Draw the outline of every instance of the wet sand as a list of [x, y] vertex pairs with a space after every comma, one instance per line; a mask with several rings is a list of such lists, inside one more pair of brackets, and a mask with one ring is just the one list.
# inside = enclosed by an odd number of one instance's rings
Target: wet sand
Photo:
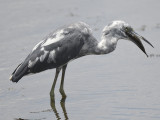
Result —
[[[27, 1], [23, 0], [2, 0], [0, 6], [0, 42], [1, 40], [0, 49], [1, 53], [0, 64], [0, 119], [5, 120], [19, 120], [23, 119], [28, 120], [52, 120], [57, 119], [56, 115], [58, 114], [59, 118], [63, 119], [67, 116], [70, 120], [159, 120], [160, 118], [160, 65], [160, 42], [159, 38], [160, 32], [160, 17], [159, 13], [160, 9], [160, 1], [156, 0], [138, 0], [134, 1], [128, 0], [104, 0], [100, 1], [94, 0], [83, 0], [79, 1], [71, 0], [66, 1], [42, 0]], [[65, 104], [66, 112], [64, 115], [62, 108], [63, 104], [60, 104], [61, 96], [59, 92], [59, 79], [55, 90], [57, 114], [54, 113], [50, 106], [50, 98], [49, 93], [53, 81], [55, 70], [50, 70], [34, 75], [24, 77], [16, 84], [9, 81], [9, 77], [18, 64], [24, 60], [34, 46], [47, 35], [59, 27], [78, 21], [83, 21], [90, 25], [96, 38], [100, 40], [101, 31], [103, 27], [113, 20], [117, 20], [118, 18], [129, 23], [140, 34], [149, 40], [155, 47], [154, 49], [144, 43], [144, 45], [150, 57], [148, 59], [133, 43], [123, 40], [119, 41], [116, 50], [110, 54], [102, 56], [88, 56], [75, 60], [69, 64], [66, 72], [65, 85], [65, 90], [67, 97]]]

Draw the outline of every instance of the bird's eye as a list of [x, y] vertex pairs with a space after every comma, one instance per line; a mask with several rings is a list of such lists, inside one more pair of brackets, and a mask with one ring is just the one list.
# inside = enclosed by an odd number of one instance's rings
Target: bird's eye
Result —
[[128, 27], [125, 27], [125, 30], [128, 31], [129, 31]]
[[131, 27], [125, 27], [125, 31], [129, 32], [133, 30]]

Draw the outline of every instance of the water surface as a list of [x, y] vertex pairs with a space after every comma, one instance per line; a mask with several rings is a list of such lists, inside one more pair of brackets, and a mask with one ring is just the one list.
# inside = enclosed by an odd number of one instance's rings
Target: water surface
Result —
[[[29, 53], [34, 46], [36, 44], [50, 32], [53, 31], [59, 27], [78, 21], [83, 21], [89, 24], [93, 29], [93, 33], [97, 39], [100, 39], [101, 29], [112, 20], [120, 19], [124, 20], [133, 26], [138, 33], [146, 37], [155, 47], [154, 49], [144, 43], [147, 52], [149, 54], [155, 55], [148, 58], [133, 43], [123, 40], [119, 41], [116, 50], [110, 54], [102, 56], [89, 56], [78, 59], [69, 64], [66, 72], [65, 85], [65, 90], [67, 97], [65, 104], [67, 117], [71, 120], [160, 120], [160, 57], [157, 56], [160, 54], [160, 43], [159, 39], [160, 31], [160, 16], [158, 12], [160, 9], [160, 2], [157, 0], [138, 0], [134, 1], [126, 0], [104, 0], [100, 1], [94, 0], [83, 0], [79, 1], [71, 0], [65, 1], [45, 0], [24, 1], [26, 0], [1, 0], [0, 9], [0, 42], [1, 40], [0, 49], [1, 53], [0, 64], [0, 119], [11, 120], [17, 119], [34, 120], [46, 120], [57, 119], [55, 114], [50, 106], [50, 101], [49, 92], [53, 81], [55, 70], [49, 70], [42, 73], [30, 76], [24, 77], [19, 83], [15, 84], [9, 81], [8, 78], [15, 68]], [[58, 117], [65, 120], [65, 117], [60, 103], [61, 97], [59, 90], [60, 79], [58, 80], [55, 92], [56, 98], [56, 106]]]

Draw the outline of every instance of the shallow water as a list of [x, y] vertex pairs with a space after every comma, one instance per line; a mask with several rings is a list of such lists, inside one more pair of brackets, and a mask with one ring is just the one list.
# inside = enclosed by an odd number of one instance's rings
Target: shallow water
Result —
[[[61, 0], [57, 1], [49, 0], [45, 1], [41, 0], [28, 1], [22, 0], [2, 0], [0, 6], [0, 27], [0, 48], [1, 54], [0, 63], [0, 119], [4, 120], [19, 120], [23, 119], [28, 120], [46, 120], [57, 119], [55, 115], [64, 120], [66, 116], [71, 120], [160, 120], [160, 57], [160, 43], [159, 39], [160, 29], [160, 16], [158, 12], [160, 9], [160, 1], [156, 0], [139, 0], [135, 1], [125, 0], [107, 0], [97, 1], [85, 0], [77, 1], [73, 0], [63, 1]], [[38, 74], [24, 77], [19, 83], [15, 84], [9, 81], [8, 78], [15, 68], [28, 54], [34, 46], [37, 43], [49, 33], [57, 28], [76, 21], [83, 21], [89, 24], [93, 29], [93, 33], [98, 40], [100, 37], [101, 29], [111, 21], [117, 19], [121, 19], [126, 21], [133, 26], [138, 33], [146, 37], [155, 47], [154, 49], [144, 43], [146, 50], [150, 56], [148, 59], [133, 43], [123, 40], [118, 42], [116, 50], [110, 54], [102, 56], [88, 56], [75, 60], [69, 64], [66, 72], [65, 85], [65, 90], [67, 97], [65, 104], [66, 112], [64, 115], [60, 102], [61, 96], [58, 90], [59, 88], [59, 80], [55, 89], [57, 114], [51, 109], [49, 93], [53, 80], [55, 70], [51, 70]]]

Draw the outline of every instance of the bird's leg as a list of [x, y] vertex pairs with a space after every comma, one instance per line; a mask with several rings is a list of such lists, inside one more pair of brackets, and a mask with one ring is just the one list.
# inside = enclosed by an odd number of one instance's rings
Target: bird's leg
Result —
[[67, 64], [63, 66], [62, 69], [62, 75], [61, 79], [60, 88], [59, 90], [62, 96], [61, 102], [65, 102], [66, 96], [66, 94], [65, 94], [63, 86], [64, 84], [65, 70], [66, 70]]
[[61, 69], [62, 68], [56, 68], [56, 72], [53, 84], [50, 92], [51, 104], [51, 106], [54, 102], [55, 104], [55, 99], [54, 90], [57, 80], [59, 73]]

